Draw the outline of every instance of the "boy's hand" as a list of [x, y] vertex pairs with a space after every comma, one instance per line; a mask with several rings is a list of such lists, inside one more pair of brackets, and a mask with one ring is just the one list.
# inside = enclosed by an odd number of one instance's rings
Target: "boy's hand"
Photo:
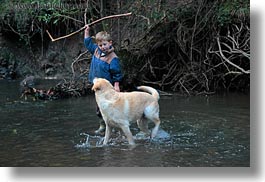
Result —
[[86, 29], [84, 30], [89, 32], [90, 28], [89, 25], [85, 25]]
[[120, 92], [119, 83], [120, 82], [116, 82], [115, 81], [114, 86], [115, 91]]
[[85, 27], [84, 36], [86, 38], [90, 37], [89, 30], [90, 32], [90, 28], [89, 25], [85, 25], [86, 29]]

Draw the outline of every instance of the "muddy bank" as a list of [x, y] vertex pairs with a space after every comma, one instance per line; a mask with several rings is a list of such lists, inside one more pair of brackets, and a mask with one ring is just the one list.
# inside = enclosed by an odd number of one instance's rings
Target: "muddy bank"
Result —
[[[48, 41], [44, 43], [37, 39], [33, 42], [31, 48], [24, 45], [24, 43], [19, 41], [19, 37], [13, 34], [8, 35], [2, 33], [0, 36], [0, 46], [1, 50], [0, 55], [0, 79], [19, 79], [23, 78], [28, 75], [33, 75], [40, 78], [47, 78], [68, 79], [72, 77], [72, 71], [71, 66], [75, 59], [81, 52], [85, 51], [83, 44], [83, 39], [82, 35], [72, 37], [63, 41], [59, 41], [55, 43], [51, 43]], [[89, 57], [88, 54], [84, 56], [83, 61], [78, 63], [86, 65], [83, 67], [88, 67]]]

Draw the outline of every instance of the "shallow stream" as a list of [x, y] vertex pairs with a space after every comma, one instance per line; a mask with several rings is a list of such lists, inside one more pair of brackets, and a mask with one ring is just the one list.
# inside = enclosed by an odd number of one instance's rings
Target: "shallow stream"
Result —
[[[0, 166], [89, 166], [93, 167], [100, 166], [116, 167], [125, 166], [158, 167], [170, 167], [242, 166], [246, 167], [250, 165], [250, 102], [249, 95], [237, 94], [229, 94], [210, 96], [185, 97], [181, 96], [163, 97], [159, 100], [160, 106], [161, 130], [165, 137], [151, 141], [147, 139], [136, 139], [136, 147], [132, 148], [128, 146], [126, 140], [116, 131], [109, 146], [103, 148], [100, 144], [102, 137], [96, 136], [92, 133], [98, 126], [98, 119], [95, 113], [95, 102], [94, 95], [84, 97], [50, 101], [35, 101], [31, 99], [25, 100], [20, 98], [19, 81], [8, 81], [0, 80]], [[131, 128], [134, 135], [139, 131], [134, 123]]]

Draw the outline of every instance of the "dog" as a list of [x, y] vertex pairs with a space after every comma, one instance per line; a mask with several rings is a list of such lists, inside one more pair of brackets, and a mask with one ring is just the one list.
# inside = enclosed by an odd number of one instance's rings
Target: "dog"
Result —
[[108, 80], [101, 78], [95, 78], [93, 81], [93, 85], [92, 89], [95, 93], [95, 98], [100, 110], [104, 121], [106, 125], [105, 136], [103, 143], [103, 145], [107, 145], [110, 137], [111, 131], [111, 127], [117, 127], [121, 129], [125, 135], [130, 145], [135, 145], [134, 139], [129, 127], [131, 122], [136, 122], [141, 131], [145, 133], [149, 133], [148, 126], [148, 120], [153, 121], [155, 125], [151, 133], [151, 138], [155, 137], [158, 131], [160, 125], [159, 110], [159, 106], [158, 102], [159, 98], [159, 94], [154, 88], [146, 86], [140, 86], [136, 88], [142, 91], [126, 92], [119, 92], [115, 91], [113, 86]]

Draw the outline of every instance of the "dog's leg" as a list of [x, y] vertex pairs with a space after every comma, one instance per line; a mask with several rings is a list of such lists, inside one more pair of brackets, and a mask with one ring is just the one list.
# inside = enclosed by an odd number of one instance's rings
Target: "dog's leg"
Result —
[[146, 118], [142, 118], [138, 120], [137, 119], [137, 124], [140, 130], [141, 131], [137, 133], [136, 136], [137, 139], [144, 139], [150, 137], [150, 131], [148, 129], [148, 120]]
[[103, 133], [104, 133], [106, 126], [105, 128], [105, 123], [103, 119], [101, 118], [99, 122], [99, 127], [95, 132], [96, 135]]
[[107, 145], [108, 142], [110, 137], [111, 131], [111, 127], [108, 125], [110, 124], [106, 124], [105, 136], [104, 140], [103, 145]]
[[131, 132], [129, 126], [126, 126], [122, 125], [121, 128], [127, 138], [128, 141], [130, 145], [135, 145], [135, 144], [132, 133]]
[[152, 131], [151, 136], [151, 138], [154, 138], [156, 135], [158, 131], [160, 124], [160, 119], [158, 118], [154, 118], [153, 121], [155, 125], [155, 126]]
[[151, 138], [154, 138], [156, 135], [158, 131], [160, 125], [159, 112], [159, 107], [157, 103], [154, 103], [152, 104], [145, 108], [145, 109], [144, 113], [146, 118], [154, 122], [155, 126], [152, 131], [151, 136]]
[[148, 120], [144, 118], [140, 118], [142, 119], [137, 120], [137, 124], [141, 131], [147, 134], [149, 133], [148, 126]]

